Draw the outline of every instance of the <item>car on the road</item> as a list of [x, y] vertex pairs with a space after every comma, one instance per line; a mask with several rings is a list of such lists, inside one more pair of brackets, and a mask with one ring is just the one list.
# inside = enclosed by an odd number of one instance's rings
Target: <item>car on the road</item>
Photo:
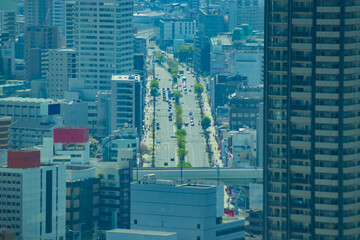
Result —
[[188, 71], [187, 73], [190, 74], [192, 72]]
[[159, 122], [158, 123], [157, 121], [156, 126], [159, 126]]
[[160, 130], [160, 127], [158, 126], [157, 125], [156, 130]]
[[174, 115], [172, 114], [174, 113], [170, 113], [170, 116]]
[[174, 161], [174, 157], [171, 157], [170, 161]]
[[184, 125], [187, 126], [190, 124], [187, 122], [185, 122]]
[[189, 115], [191, 116], [193, 114], [190, 110]]
[[172, 122], [172, 118], [170, 117], [169, 116], [169, 121]]
[[192, 76], [193, 77], [195, 77], [194, 73]]
[[168, 109], [168, 112], [171, 112], [171, 109]]
[[168, 166], [168, 163], [166, 162], [164, 162], [164, 166]]
[[192, 120], [190, 123], [191, 126], [194, 126], [194, 122]]
[[189, 92], [192, 92], [191, 88], [190, 90], [189, 88]]

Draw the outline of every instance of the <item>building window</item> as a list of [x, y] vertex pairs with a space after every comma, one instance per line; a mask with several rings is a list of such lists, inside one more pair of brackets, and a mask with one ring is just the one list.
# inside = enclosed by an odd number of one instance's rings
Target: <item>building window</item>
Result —
[[197, 229], [200, 229], [200, 224], [197, 224]]
[[137, 223], [137, 220], [134, 220], [134, 225], [138, 224]]
[[200, 240], [201, 239], [200, 236], [197, 236], [197, 240]]

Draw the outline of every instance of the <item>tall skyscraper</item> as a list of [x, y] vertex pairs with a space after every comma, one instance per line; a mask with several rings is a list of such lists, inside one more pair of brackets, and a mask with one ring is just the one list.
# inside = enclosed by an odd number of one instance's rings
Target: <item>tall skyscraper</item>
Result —
[[132, 72], [133, 68], [133, 0], [110, 0], [105, 2], [102, 0], [80, 0], [75, 2], [75, 41], [74, 41], [77, 54], [78, 74], [79, 80], [83, 86], [79, 87], [87, 89], [90, 94], [94, 99], [99, 90], [109, 90], [111, 86], [111, 76], [114, 74], [128, 74]]
[[334, 239], [360, 239], [360, 184], [359, 177], [360, 127], [359, 123], [360, 107], [359, 102], [360, 92], [360, 70], [359, 43], [360, 37], [359, 28], [360, 0], [323, 0], [319, 1], [299, 0], [268, 0], [265, 9], [265, 91], [264, 180], [264, 203], [265, 225], [264, 239]]

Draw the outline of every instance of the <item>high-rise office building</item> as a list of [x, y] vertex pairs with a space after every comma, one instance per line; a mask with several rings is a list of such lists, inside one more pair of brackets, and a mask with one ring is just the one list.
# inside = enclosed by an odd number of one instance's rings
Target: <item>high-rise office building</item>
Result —
[[60, 47], [59, 32], [58, 27], [52, 26], [33, 26], [26, 29], [24, 44], [25, 73], [26, 80], [30, 80], [42, 78], [46, 77], [46, 71], [44, 71], [44, 60], [47, 60], [47, 54], [46, 49], [55, 49]]
[[265, 44], [265, 71], [264, 174], [264, 239], [334, 239], [360, 239], [360, 188], [359, 173], [360, 132], [359, 117], [360, 111], [359, 98], [360, 84], [359, 31], [360, 23], [357, 19], [360, 13], [360, 1], [346, 0], [323, 0], [319, 1], [299, 0], [290, 1], [284, 0], [268, 0], [265, 7]]
[[75, 78], [76, 65], [75, 60], [75, 51], [72, 49], [52, 49], [48, 51], [48, 62], [49, 62], [48, 66], [47, 79], [47, 97], [54, 99], [64, 99], [64, 93], [69, 90], [69, 79]]
[[118, 162], [97, 162], [96, 175], [100, 180], [100, 193], [99, 216], [99, 222], [98, 224], [99, 230], [108, 230], [116, 228], [123, 228], [130, 229], [130, 185], [132, 178], [132, 172], [131, 159], [125, 158], [118, 158]]
[[74, 40], [75, 22], [74, 18], [75, 16], [75, 1], [66, 1], [65, 4], [65, 47], [68, 48], [75, 48], [74, 44]]
[[51, 0], [25, 0], [24, 3], [25, 24], [27, 26], [46, 26], [44, 25], [50, 26], [50, 22]]
[[111, 109], [110, 113], [111, 117], [111, 132], [112, 132], [127, 125], [128, 127], [137, 128], [139, 135], [141, 130], [142, 122], [143, 109], [142, 104], [142, 86], [140, 81], [140, 77], [137, 73], [133, 75], [113, 75], [111, 81]]
[[130, 74], [133, 69], [133, 0], [110, 0], [105, 2], [102, 0], [80, 0], [75, 2], [75, 47], [77, 52], [78, 78], [82, 85], [78, 87], [88, 90], [88, 95], [93, 97], [94, 101], [96, 95], [99, 90], [110, 90], [111, 76], [114, 74]]

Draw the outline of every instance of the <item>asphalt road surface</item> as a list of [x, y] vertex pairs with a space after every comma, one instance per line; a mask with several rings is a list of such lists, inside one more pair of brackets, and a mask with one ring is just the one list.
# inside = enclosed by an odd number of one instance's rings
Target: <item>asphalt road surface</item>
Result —
[[[176, 141], [175, 134], [176, 128], [174, 124], [175, 120], [174, 101], [170, 101], [168, 95], [172, 83], [170, 74], [166, 70], [155, 64], [155, 76], [159, 81], [160, 92], [161, 96], [157, 97], [156, 108], [156, 121], [159, 125], [156, 131], [156, 167], [175, 167], [178, 162]], [[190, 162], [193, 167], [207, 167], [208, 165], [205, 149], [205, 141], [202, 135], [202, 131], [200, 123], [200, 111], [194, 94], [193, 87], [196, 81], [194, 77], [192, 77], [192, 73], [187, 73], [186, 69], [181, 68], [179, 69], [184, 70], [184, 74], [178, 81], [178, 84], [182, 91], [182, 95], [181, 102], [183, 110], [183, 119], [187, 126], [183, 126], [187, 133], [186, 137], [187, 143], [186, 148], [189, 154], [185, 157], [185, 161]], [[186, 83], [187, 93], [185, 94], [183, 82], [183, 76], [187, 77]], [[163, 88], [165, 91], [166, 101], [163, 101]], [[169, 120], [170, 113], [172, 113], [172, 121]], [[171, 102], [171, 108], [169, 111], [169, 102]], [[191, 123], [190, 119], [193, 119], [193, 126]], [[174, 161], [170, 160], [174, 157]]]

